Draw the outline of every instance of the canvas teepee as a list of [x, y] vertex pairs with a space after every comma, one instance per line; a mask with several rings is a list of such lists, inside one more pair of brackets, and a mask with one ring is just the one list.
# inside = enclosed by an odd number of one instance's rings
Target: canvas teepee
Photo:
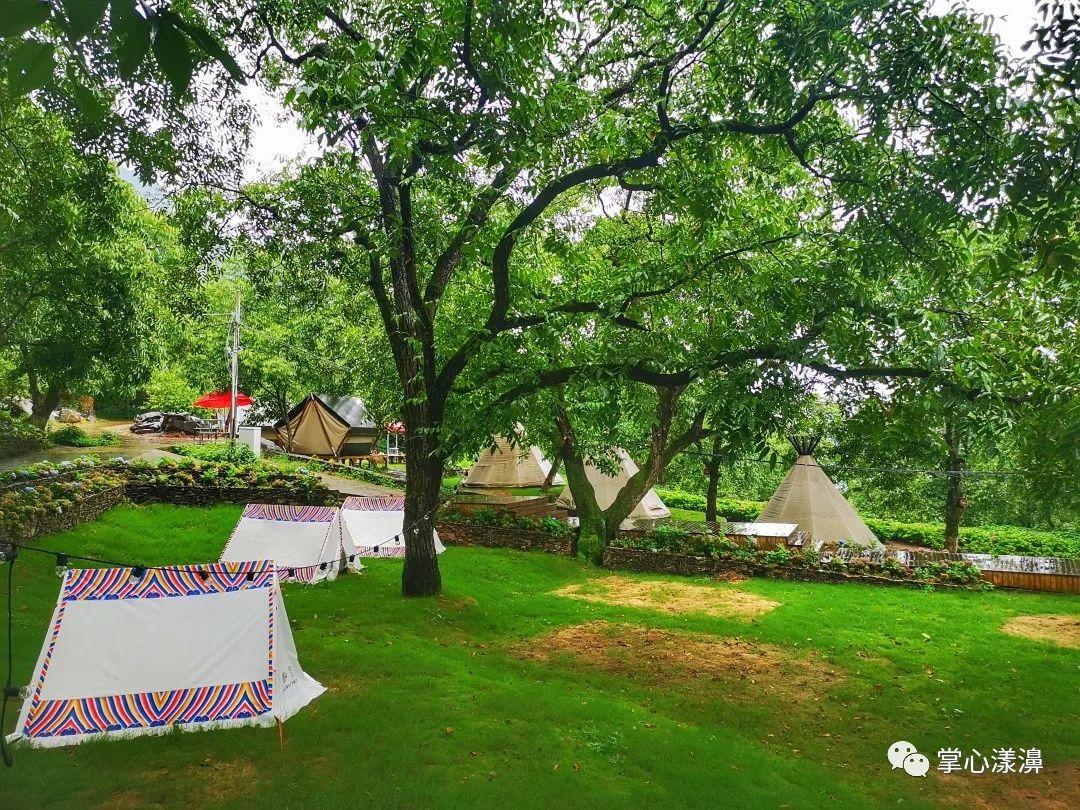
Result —
[[203, 730], [255, 725], [268, 726], [289, 718], [326, 690], [301, 669], [273, 563], [267, 560], [156, 569], [102, 568], [66, 571], [55, 610], [11, 741], [25, 741], [35, 747], [65, 746], [95, 739], [123, 738], [181, 730]]
[[220, 558], [222, 562], [256, 559], [274, 559], [281, 580], [310, 583], [335, 579], [342, 565], [348, 570], [357, 571], [361, 569], [357, 551], [342, 529], [340, 512], [336, 507], [263, 504], [247, 504]]
[[[475, 464], [471, 468], [464, 483], [466, 487], [502, 488], [533, 487], [542, 486], [551, 468], [551, 463], [545, 458], [538, 447], [532, 445], [524, 453], [520, 446], [513, 445], [506, 437], [498, 437], [495, 441], [495, 447], [486, 449]], [[561, 477], [557, 475], [553, 483], [562, 483]]]
[[810, 436], [790, 436], [789, 440], [798, 453], [797, 460], [755, 522], [760, 523], [792, 523], [798, 525], [798, 531], [807, 533], [814, 541], [835, 544], [842, 540], [846, 544], [879, 549], [882, 545], [812, 456], [820, 438]]
[[[599, 508], [604, 511], [611, 505], [631, 476], [638, 472], [639, 468], [626, 451], [620, 448], [615, 451], [620, 465], [618, 470], [614, 476], [609, 476], [591, 463], [586, 463], [585, 468], [587, 478], [594, 490]], [[627, 520], [664, 518], [670, 516], [670, 512], [653, 489], [649, 489], [630, 514]], [[574, 501], [569, 487], [566, 487], [559, 496], [557, 504], [573, 509]]]

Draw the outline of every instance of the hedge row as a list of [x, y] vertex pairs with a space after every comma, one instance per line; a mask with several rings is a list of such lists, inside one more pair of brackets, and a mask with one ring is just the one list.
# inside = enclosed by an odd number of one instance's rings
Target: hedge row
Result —
[[[870, 552], [852, 555], [825, 555], [809, 550], [790, 550], [782, 546], [769, 551], [723, 538], [689, 535], [679, 536], [674, 532], [654, 533], [638, 537], [618, 537], [612, 548], [653, 553], [666, 564], [652, 570], [670, 571], [672, 563], [685, 565], [684, 573], [692, 573], [702, 560], [749, 567], [751, 573], [757, 574], [790, 569], [807, 573], [836, 574], [847, 576], [881, 577], [896, 581], [956, 585], [981, 588], [991, 587], [983, 582], [980, 569], [971, 563], [958, 561], [928, 563], [912, 567], [886, 554]], [[611, 561], [612, 555], [605, 553], [605, 561]]]
[[[1007, 554], [1064, 557], [1080, 557], [1080, 533], [1069, 531], [1049, 531], [1010, 526], [973, 526], [960, 529], [960, 551], [973, 553]], [[944, 548], [944, 525], [940, 523], [912, 523], [863, 516], [867, 526], [884, 542], [898, 542], [938, 549]], [[754, 521], [764, 508], [765, 502], [720, 498], [717, 502], [718, 512], [729, 521]], [[657, 488], [657, 492], [668, 506], [704, 512], [706, 500], [703, 496], [676, 489]]]

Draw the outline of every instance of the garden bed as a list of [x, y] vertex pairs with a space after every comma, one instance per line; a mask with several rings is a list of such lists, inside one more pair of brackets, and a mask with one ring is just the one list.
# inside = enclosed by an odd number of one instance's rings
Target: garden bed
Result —
[[164, 484], [132, 484], [125, 486], [126, 497], [133, 503], [166, 503], [175, 505], [204, 506], [225, 503], [235, 504], [258, 503], [289, 505], [335, 505], [334, 495], [328, 491], [317, 490], [303, 491], [286, 487], [241, 487], [227, 486], [219, 487], [195, 485], [191, 486]]
[[89, 458], [55, 465], [43, 463], [0, 476], [0, 538], [24, 540], [67, 529], [98, 518], [104, 512], [126, 499], [139, 504], [154, 503], [194, 506], [222, 504], [266, 503], [296, 505], [331, 505], [336, 503], [335, 495], [314, 476], [290, 474], [258, 465], [242, 466], [226, 463], [184, 462], [178, 463], [166, 460], [156, 465], [141, 462], [127, 463], [122, 460], [101, 463]]
[[116, 487], [92, 494], [67, 507], [57, 507], [55, 512], [43, 514], [12, 529], [6, 526], [0, 527], [0, 542], [7, 539], [22, 541], [32, 540], [40, 536], [71, 529], [81, 524], [97, 520], [101, 515], [124, 501], [124, 486]]
[[538, 550], [562, 556], [574, 556], [576, 552], [577, 534], [571, 531], [559, 537], [538, 529], [509, 528], [490, 525], [479, 525], [471, 523], [442, 521], [438, 523], [437, 530], [442, 541], [451, 545], [488, 547], [493, 548], [511, 548], [525, 551]]
[[613, 570], [686, 575], [731, 575], [767, 577], [789, 580], [826, 583], [851, 582], [880, 585], [922, 588], [932, 585], [936, 587], [982, 589], [986, 587], [982, 582], [963, 583], [943, 581], [938, 578], [920, 578], [912, 576], [896, 576], [833, 570], [793, 562], [788, 564], [772, 564], [754, 560], [692, 555], [651, 549], [629, 548], [612, 545], [604, 549], [601, 566]]
[[438, 514], [437, 527], [441, 539], [450, 544], [526, 550], [540, 550], [563, 556], [574, 556], [577, 552], [578, 531], [565, 523], [549, 516], [533, 517], [522, 517], [497, 507], [479, 508], [465, 512], [453, 505]]

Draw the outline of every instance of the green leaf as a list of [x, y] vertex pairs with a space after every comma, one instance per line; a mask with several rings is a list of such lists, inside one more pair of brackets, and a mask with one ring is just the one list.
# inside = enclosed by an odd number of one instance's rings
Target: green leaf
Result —
[[17, 95], [22, 95], [45, 84], [52, 77], [54, 66], [54, 45], [32, 41], [22, 41], [11, 54], [8, 66], [8, 79], [11, 90]]
[[201, 25], [183, 19], [166, 9], [161, 16], [167, 16], [177, 27], [182, 29], [190, 38], [206, 55], [220, 63], [227, 70], [234, 80], [241, 84], [246, 83], [246, 77], [239, 65], [212, 33]]
[[177, 96], [182, 96], [187, 92], [192, 76], [194, 65], [190, 52], [187, 38], [168, 19], [160, 18], [156, 22], [156, 33], [152, 44], [153, 52], [157, 61]]
[[51, 10], [49, 4], [40, 0], [0, 0], [0, 37], [16, 37], [45, 22], [48, 18]]
[[133, 77], [138, 67], [143, 61], [150, 46], [150, 23], [136, 12], [133, 5], [123, 0], [115, 0], [110, 6], [110, 24], [117, 42], [114, 52], [118, 60], [118, 69], [122, 78], [129, 80]]
[[75, 84], [73, 91], [74, 98], [84, 118], [91, 122], [97, 122], [104, 118], [109, 109], [109, 104], [95, 91], [81, 84]]
[[69, 21], [68, 30], [70, 38], [73, 42], [78, 40], [90, 33], [102, 20], [108, 0], [61, 0]]

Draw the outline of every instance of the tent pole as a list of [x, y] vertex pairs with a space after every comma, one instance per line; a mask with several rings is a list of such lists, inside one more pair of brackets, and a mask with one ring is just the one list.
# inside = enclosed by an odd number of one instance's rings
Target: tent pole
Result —
[[241, 306], [241, 293], [238, 288], [236, 298], [236, 305], [232, 320], [232, 338], [230, 350], [230, 373], [231, 379], [230, 402], [230, 444], [234, 445], [238, 435], [237, 416], [238, 370], [238, 361], [240, 330]]

